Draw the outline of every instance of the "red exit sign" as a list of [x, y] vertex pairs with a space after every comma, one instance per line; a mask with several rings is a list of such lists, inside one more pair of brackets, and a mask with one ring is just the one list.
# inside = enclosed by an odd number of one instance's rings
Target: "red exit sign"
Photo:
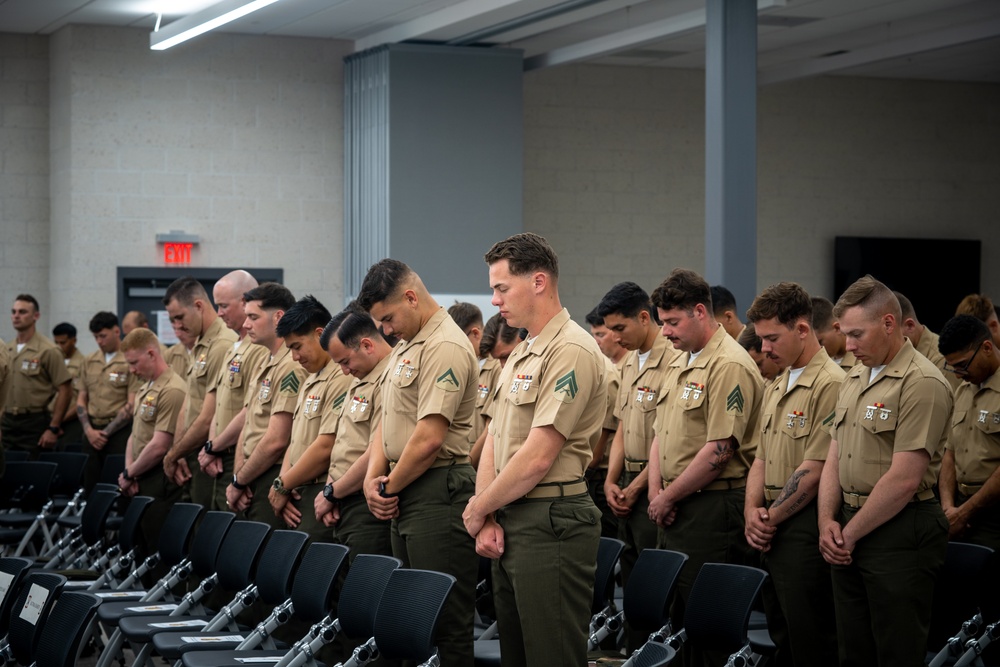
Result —
[[191, 264], [191, 253], [194, 243], [164, 243], [164, 262], [167, 264]]

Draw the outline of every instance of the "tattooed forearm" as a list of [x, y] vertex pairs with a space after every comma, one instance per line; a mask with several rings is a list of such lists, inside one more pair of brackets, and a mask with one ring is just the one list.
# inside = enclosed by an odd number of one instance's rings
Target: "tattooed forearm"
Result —
[[[809, 473], [809, 470], [796, 470], [787, 481], [778, 497], [772, 502], [772, 507], [777, 507], [796, 494], [798, 490], [802, 478]], [[808, 494], [801, 494], [788, 509], [791, 512], [797, 509], [802, 503]]]
[[76, 413], [81, 427], [85, 430], [90, 426], [88, 413], [84, 407], [78, 404], [76, 407]]
[[721, 472], [732, 458], [736, 450], [734, 440], [731, 438], [724, 441], [716, 441], [715, 446], [714, 459], [710, 464], [712, 470]]
[[112, 435], [121, 429], [130, 422], [132, 418], [130, 407], [127, 403], [118, 413], [114, 419], [103, 430], [107, 436]]

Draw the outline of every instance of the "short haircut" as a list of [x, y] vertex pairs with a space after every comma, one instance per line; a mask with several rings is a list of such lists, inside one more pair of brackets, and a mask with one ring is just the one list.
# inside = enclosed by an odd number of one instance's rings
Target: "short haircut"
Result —
[[466, 302], [460, 302], [456, 301], [452, 306], [448, 308], [448, 313], [462, 331], [467, 333], [470, 328], [477, 326], [483, 328], [483, 316], [481, 311], [476, 305]]
[[36, 312], [40, 312], [40, 307], [38, 302], [36, 298], [29, 294], [23, 293], [25, 294], [20, 294], [15, 297], [15, 301], [27, 302], [32, 304]]
[[735, 297], [731, 291], [722, 285], [715, 285], [710, 288], [713, 311], [714, 314], [720, 315], [728, 311], [732, 311], [735, 315], [737, 307]]
[[596, 308], [597, 315], [603, 319], [609, 315], [616, 314], [626, 318], [636, 318], [643, 310], [653, 316], [653, 308], [648, 294], [638, 284], [629, 281], [616, 284], [604, 296]]
[[847, 309], [854, 307], [862, 307], [868, 315], [879, 316], [890, 313], [896, 317], [897, 322], [901, 322], [901, 313], [899, 303], [892, 291], [884, 284], [869, 274], [857, 280], [845, 290], [836, 303], [833, 310], [833, 315], [839, 319]]
[[379, 330], [370, 316], [366, 313], [360, 313], [353, 310], [345, 309], [333, 317], [325, 327], [320, 338], [320, 343], [324, 350], [328, 350], [331, 339], [335, 336], [345, 347], [356, 349], [364, 337], [375, 340], [381, 335]]
[[286, 310], [276, 326], [276, 334], [283, 338], [291, 334], [303, 336], [317, 329], [323, 329], [332, 317], [329, 312], [313, 295], [306, 295]]
[[706, 280], [696, 272], [686, 269], [676, 269], [652, 292], [651, 299], [654, 306], [665, 311], [679, 309], [690, 312], [697, 304], [703, 304], [709, 313], [714, 313], [710, 288]]
[[[140, 311], [130, 311], [131, 313], [135, 313], [135, 323], [137, 327], [148, 327], [149, 323], [148, 318], [144, 312]], [[126, 316], [129, 314], [127, 312]]]
[[483, 334], [479, 349], [479, 357], [485, 357], [490, 354], [498, 341], [501, 341], [507, 344], [513, 343], [519, 336], [519, 329], [509, 326], [506, 321], [497, 313], [490, 318], [484, 326]]
[[204, 287], [196, 278], [189, 276], [185, 276], [175, 280], [168, 287], [162, 301], [164, 305], [168, 305], [172, 300], [176, 300], [179, 304], [185, 307], [191, 306], [195, 301], [200, 299], [207, 303], [210, 303], [207, 292]]
[[376, 303], [392, 300], [396, 296], [403, 284], [414, 272], [404, 262], [386, 257], [370, 267], [363, 281], [357, 300], [358, 305], [369, 312]]
[[604, 318], [598, 314], [598, 308], [596, 307], [585, 316], [585, 321], [589, 326], [594, 327], [604, 326]]
[[901, 321], [910, 318], [917, 320], [915, 310], [911, 301], [899, 291], [893, 291], [894, 296], [895, 295], [900, 306], [901, 316]]
[[976, 294], [970, 294], [962, 300], [956, 310], [956, 315], [970, 315], [986, 322], [996, 315], [992, 301], [984, 295]]
[[124, 337], [120, 348], [123, 353], [130, 351], [143, 350], [153, 347], [159, 348], [159, 340], [156, 335], [149, 329], [140, 327], [132, 330], [129, 334]]
[[66, 322], [60, 322], [53, 329], [53, 336], [66, 336], [70, 338], [77, 338], [77, 329], [73, 324]]
[[545, 238], [530, 232], [525, 232], [510, 237], [493, 245], [484, 257], [487, 264], [491, 265], [501, 260], [507, 259], [510, 273], [516, 276], [521, 276], [539, 271], [545, 272], [558, 279], [558, 257]]
[[762, 339], [756, 334], [754, 324], [751, 322], [744, 327], [737, 340], [738, 344], [748, 351], [762, 352]]
[[812, 325], [813, 305], [807, 291], [795, 282], [782, 282], [767, 287], [754, 300], [746, 314], [748, 321], [752, 323], [763, 320], [776, 319], [780, 323], [790, 328], [800, 319], [804, 319]]
[[89, 323], [89, 330], [94, 334], [106, 329], [111, 329], [119, 325], [118, 317], [113, 313], [106, 311], [100, 311], [93, 316]]
[[833, 312], [833, 303], [824, 297], [811, 297], [812, 307], [812, 321], [813, 329], [817, 331], [825, 331], [829, 329], [833, 326], [834, 319]]
[[265, 282], [250, 290], [244, 293], [243, 297], [245, 302], [260, 301], [260, 307], [264, 310], [277, 310], [288, 311], [295, 303], [295, 299], [291, 291], [283, 285], [273, 282]]
[[941, 355], [947, 355], [968, 350], [979, 345], [991, 338], [991, 333], [984, 321], [971, 315], [961, 314], [953, 317], [945, 323], [939, 335], [938, 348]]

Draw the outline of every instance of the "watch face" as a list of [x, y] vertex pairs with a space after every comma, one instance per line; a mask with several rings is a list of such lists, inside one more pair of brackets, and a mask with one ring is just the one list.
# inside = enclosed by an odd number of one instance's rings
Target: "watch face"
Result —
[[333, 503], [335, 500], [333, 493], [333, 484], [325, 484], [323, 491], [323, 495], [325, 499], [329, 502]]
[[272, 485], [275, 490], [279, 490], [282, 488], [282, 484], [280, 480], [280, 478], [275, 478], [275, 479], [272, 484]]

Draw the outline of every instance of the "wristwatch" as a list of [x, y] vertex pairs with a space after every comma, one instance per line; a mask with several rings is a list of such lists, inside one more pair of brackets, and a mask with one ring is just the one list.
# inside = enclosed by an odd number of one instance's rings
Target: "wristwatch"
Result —
[[219, 457], [223, 456], [223, 453], [214, 451], [212, 447], [212, 440], [207, 440], [203, 447], [203, 451], [207, 454], [213, 456]]
[[334, 487], [332, 483], [327, 483], [323, 489], [323, 496], [326, 501], [332, 504], [336, 504], [337, 500], [334, 494]]
[[232, 479], [231, 485], [236, 489], [241, 491], [246, 489], [248, 485], [246, 484], [239, 484], [236, 473], [234, 473]]
[[47, 430], [58, 436], [62, 433], [62, 429], [58, 426], [48, 425]]
[[127, 481], [134, 481], [134, 477], [131, 476], [128, 471], [127, 466], [122, 472], [121, 474], [123, 478]]
[[273, 480], [272, 487], [275, 491], [281, 495], [286, 496], [290, 495], [290, 490], [285, 487], [279, 475]]

